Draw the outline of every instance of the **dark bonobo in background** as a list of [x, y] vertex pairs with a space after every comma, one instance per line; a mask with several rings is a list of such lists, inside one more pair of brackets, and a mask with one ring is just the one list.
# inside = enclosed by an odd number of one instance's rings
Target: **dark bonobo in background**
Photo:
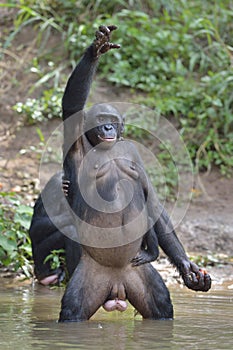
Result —
[[[64, 270], [61, 268], [53, 271], [50, 267], [50, 261], [44, 262], [47, 256], [54, 250], [65, 249], [66, 266], [68, 275], [71, 276], [77, 265], [80, 259], [81, 253], [81, 246], [76, 242], [67, 237], [77, 234], [73, 222], [72, 217], [68, 209], [67, 202], [62, 189], [62, 172], [61, 172], [54, 175], [47, 184], [38, 198], [34, 207], [34, 211], [29, 232], [32, 244], [32, 250], [35, 268], [34, 271], [39, 282], [45, 285], [56, 283], [60, 281], [64, 278]], [[43, 204], [46, 203], [46, 207], [49, 208], [49, 216]]]
[[155, 319], [173, 319], [173, 310], [168, 290], [159, 274], [149, 263], [157, 258], [159, 245], [179, 271], [187, 287], [197, 291], [208, 291], [211, 285], [211, 277], [189, 260], [174, 230], [165, 210], [158, 201], [135, 146], [131, 142], [122, 140], [123, 120], [119, 112], [112, 106], [103, 104], [92, 107], [88, 112], [83, 111], [89, 93], [90, 87], [100, 56], [110, 50], [119, 48], [119, 46], [110, 42], [110, 35], [116, 26], [101, 26], [97, 32], [95, 40], [87, 49], [68, 81], [63, 98], [64, 142], [64, 178], [70, 185], [66, 188], [67, 200], [72, 210], [72, 216], [78, 239], [82, 247], [82, 256], [68, 284], [62, 300], [62, 305], [59, 322], [87, 320], [103, 305], [106, 310], [126, 310], [126, 298], [144, 318]]

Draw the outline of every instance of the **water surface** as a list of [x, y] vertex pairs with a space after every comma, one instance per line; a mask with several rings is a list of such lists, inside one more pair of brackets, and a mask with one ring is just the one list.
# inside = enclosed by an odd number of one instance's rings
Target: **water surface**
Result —
[[63, 292], [61, 288], [52, 290], [38, 285], [17, 287], [1, 285], [0, 290], [0, 350], [11, 349], [23, 350], [40, 349], [90, 349], [101, 350], [114, 349], [118, 350], [145, 349], [171, 349], [178, 350], [183, 349], [224, 350], [233, 349], [233, 291], [223, 286], [213, 289], [207, 293], [196, 293], [185, 288], [170, 289], [175, 311], [175, 319], [171, 321], [143, 321], [139, 315], [135, 317], [133, 307], [124, 313], [108, 313], [101, 309], [89, 322], [59, 324], [57, 321], [60, 309], [60, 302]]

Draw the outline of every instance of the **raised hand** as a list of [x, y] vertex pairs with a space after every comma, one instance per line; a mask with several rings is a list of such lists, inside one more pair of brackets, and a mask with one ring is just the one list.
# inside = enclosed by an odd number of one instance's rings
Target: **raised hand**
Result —
[[120, 45], [116, 44], [110, 42], [110, 38], [111, 34], [112, 31], [117, 29], [117, 26], [114, 25], [108, 26], [101, 25], [98, 31], [96, 31], [96, 38], [93, 43], [95, 50], [96, 57], [98, 57], [102, 54], [103, 54], [112, 49], [119, 49], [120, 47]]

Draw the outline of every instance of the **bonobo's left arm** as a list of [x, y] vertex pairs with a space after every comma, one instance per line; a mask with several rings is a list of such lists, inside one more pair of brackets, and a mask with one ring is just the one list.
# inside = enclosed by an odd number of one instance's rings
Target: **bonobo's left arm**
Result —
[[[176, 234], [172, 224], [166, 211], [159, 201], [154, 190], [149, 178], [145, 174], [143, 164], [138, 152], [134, 152], [133, 148], [127, 147], [127, 148], [131, 153], [131, 158], [138, 166], [137, 170], [138, 170], [144, 191], [146, 202], [147, 200], [147, 207], [150, 220], [155, 223], [149, 232], [149, 236], [144, 238], [149, 238], [150, 240], [146, 245], [149, 246], [154, 247], [157, 239], [159, 245], [171, 261], [171, 263], [175, 265], [183, 279], [186, 286], [191, 289], [198, 291], [208, 291], [211, 286], [211, 279], [205, 270], [200, 269], [195, 263], [191, 262], [187, 256], [183, 247]], [[154, 238], [154, 234], [156, 235], [156, 239]], [[155, 260], [153, 258], [149, 261]], [[151, 241], [152, 237], [154, 241]], [[157, 250], [155, 250], [156, 255]]]
[[172, 263], [176, 266], [180, 273], [187, 287], [196, 291], [201, 291], [205, 292], [209, 290], [211, 286], [211, 279], [209, 275], [206, 271], [201, 269], [194, 263], [189, 260], [185, 252], [183, 247], [176, 234], [169, 218], [165, 210], [166, 209], [161, 209], [161, 214], [158, 219], [154, 225], [154, 228], [157, 234], [159, 244]]

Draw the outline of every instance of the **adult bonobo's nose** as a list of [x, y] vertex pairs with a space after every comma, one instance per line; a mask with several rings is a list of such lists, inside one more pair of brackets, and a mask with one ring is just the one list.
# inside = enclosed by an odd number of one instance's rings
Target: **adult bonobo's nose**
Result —
[[112, 124], [105, 124], [104, 126], [104, 130], [109, 131], [111, 131], [113, 128]]

